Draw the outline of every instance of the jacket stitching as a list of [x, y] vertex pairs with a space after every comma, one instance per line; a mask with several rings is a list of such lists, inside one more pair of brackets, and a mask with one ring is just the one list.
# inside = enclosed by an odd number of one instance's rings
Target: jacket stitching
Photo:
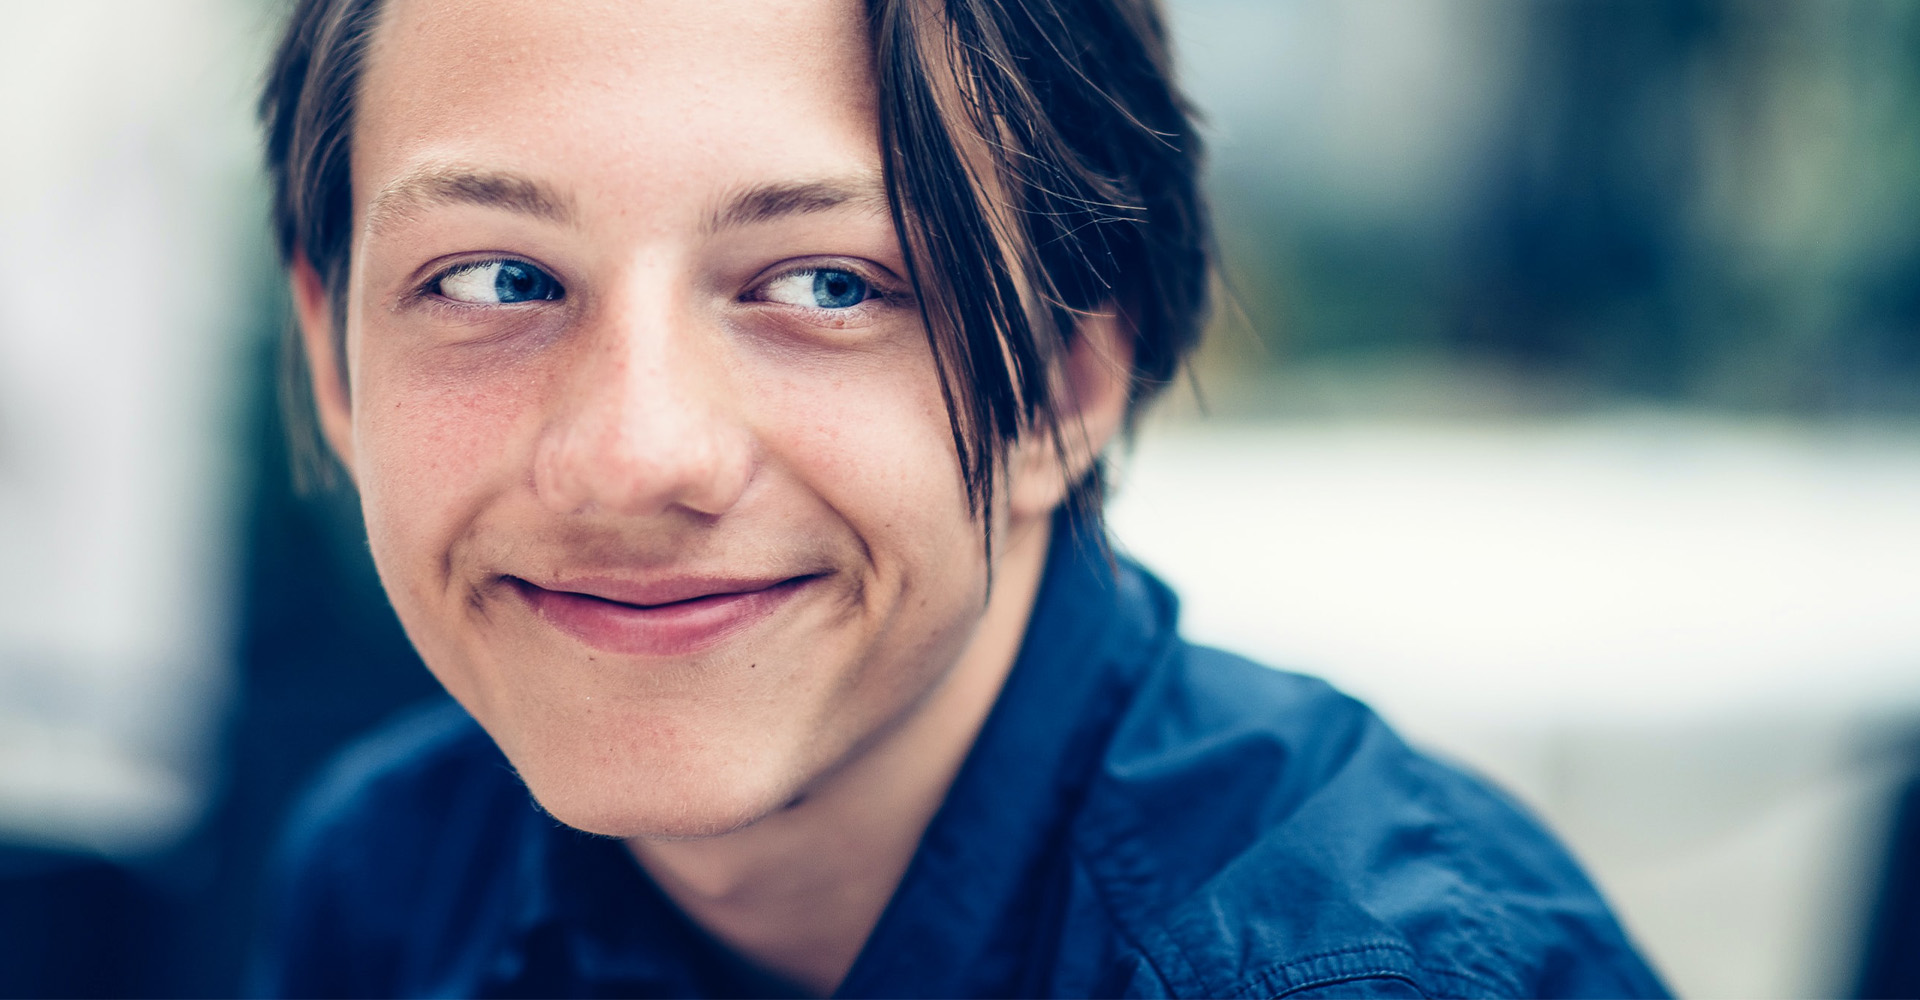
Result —
[[[1111, 897], [1109, 888], [1082, 853], [1077, 838], [1069, 838], [1067, 854], [1074, 864], [1084, 873], [1096, 899], [1109, 919], [1127, 944], [1163, 983], [1171, 987], [1175, 981], [1156, 959], [1154, 952], [1146, 946], [1136, 928], [1122, 916]], [[1179, 957], [1187, 967], [1192, 981], [1200, 981], [1190, 959], [1183, 953]]]

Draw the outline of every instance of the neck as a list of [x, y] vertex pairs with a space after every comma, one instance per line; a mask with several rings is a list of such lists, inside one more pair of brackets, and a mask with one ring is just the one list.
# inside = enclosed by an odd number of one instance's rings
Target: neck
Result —
[[734, 833], [692, 841], [629, 841], [630, 849], [662, 889], [698, 924], [741, 955], [819, 995], [829, 995], [845, 977], [902, 878], [926, 828], [943, 800], [1002, 688], [1022, 642], [1046, 559], [1051, 528], [1045, 518], [1010, 529], [996, 572], [994, 590], [973, 639], [950, 672], [899, 725], [815, 784], [794, 804]]

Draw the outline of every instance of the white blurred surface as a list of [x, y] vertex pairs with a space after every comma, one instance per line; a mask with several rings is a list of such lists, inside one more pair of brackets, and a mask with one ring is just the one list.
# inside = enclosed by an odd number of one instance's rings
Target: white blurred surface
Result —
[[1920, 703], [1920, 438], [1627, 415], [1574, 421], [1463, 425], [1336, 423], [1275, 428], [1156, 429], [1146, 435], [1114, 506], [1113, 522], [1123, 543], [1179, 585], [1193, 635], [1281, 663], [1308, 664], [1389, 709], [1535, 719], [1573, 718], [1635, 723], [1768, 708], [1843, 709]]
[[1372, 704], [1413, 739], [1490, 774], [1544, 814], [1582, 857], [1677, 989], [1696, 996], [1832, 995], [1847, 988], [1892, 786], [1908, 761], [1877, 743], [1920, 710], [1920, 434], [1741, 423], [1675, 415], [1626, 413], [1557, 422], [1377, 423], [1149, 427], [1123, 479], [1110, 519], [1120, 543], [1179, 590], [1189, 637], [1325, 677]]
[[237, 327], [251, 291], [244, 254], [259, 245], [256, 203], [254, 144], [248, 107], [259, 47], [247, 35], [264, 18], [229, 0], [64, 0], [0, 4], [0, 137], [0, 268], [10, 292], [0, 297], [0, 774], [0, 831], [15, 838], [125, 853], [159, 845], [191, 821], [198, 806], [213, 709], [228, 678], [226, 569], [231, 549]]

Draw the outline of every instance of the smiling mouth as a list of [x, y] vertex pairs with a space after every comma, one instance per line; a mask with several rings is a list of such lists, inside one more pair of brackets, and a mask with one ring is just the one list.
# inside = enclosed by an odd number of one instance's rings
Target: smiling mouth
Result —
[[709, 648], [764, 621], [801, 594], [824, 573], [766, 580], [681, 580], [647, 583], [612, 580], [571, 581], [548, 588], [511, 575], [504, 579], [541, 619], [557, 630], [603, 652], [636, 656], [668, 657], [688, 655]]

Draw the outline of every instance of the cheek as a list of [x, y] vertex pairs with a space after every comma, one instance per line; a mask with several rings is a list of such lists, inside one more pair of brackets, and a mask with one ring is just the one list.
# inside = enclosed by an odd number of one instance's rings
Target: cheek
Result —
[[439, 556], [489, 498], [518, 479], [512, 472], [516, 441], [541, 383], [528, 372], [498, 373], [492, 376], [428, 374], [403, 359], [371, 358], [363, 371], [380, 373], [355, 384], [354, 423], [357, 475], [371, 545], [383, 577], [399, 572], [411, 587], [425, 582], [414, 577], [427, 558], [434, 567], [444, 562]]
[[969, 533], [966, 499], [945, 406], [930, 361], [913, 356], [822, 376], [787, 375], [752, 388], [753, 395], [766, 402], [760, 419], [763, 439], [777, 439], [806, 485], [864, 534], [889, 534], [900, 529], [924, 534], [939, 525], [936, 534]]
[[[983, 600], [986, 574], [980, 523], [970, 516], [945, 405], [930, 360], [919, 354], [868, 371], [864, 367], [822, 379], [792, 374], [759, 387], [763, 441], [816, 503], [831, 511], [834, 529], [851, 532], [861, 553], [862, 581], [858, 599], [878, 646], [857, 657], [904, 663], [940, 662], [956, 628], [965, 628]], [[889, 699], [889, 684], [918, 685], [914, 677], [894, 671], [876, 688], [870, 676], [864, 698]], [[942, 650], [897, 648], [900, 642], [931, 642]]]

